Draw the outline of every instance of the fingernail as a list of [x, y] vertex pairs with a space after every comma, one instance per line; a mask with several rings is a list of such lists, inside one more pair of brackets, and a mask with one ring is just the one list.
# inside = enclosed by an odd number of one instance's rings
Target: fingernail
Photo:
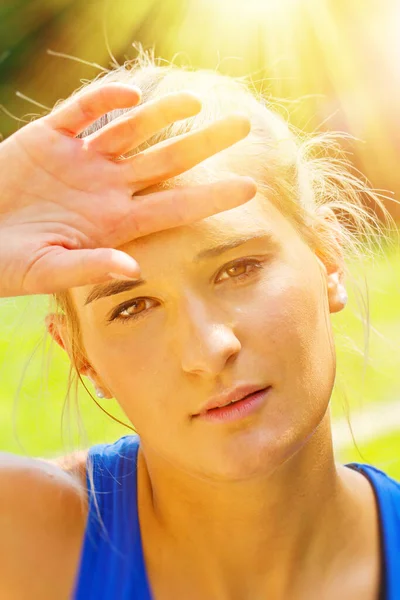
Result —
[[135, 280], [139, 278], [139, 276], [135, 277], [130, 277], [123, 274], [119, 274], [111, 272], [108, 273], [108, 274], [111, 278], [121, 280], [127, 280], [131, 281]]

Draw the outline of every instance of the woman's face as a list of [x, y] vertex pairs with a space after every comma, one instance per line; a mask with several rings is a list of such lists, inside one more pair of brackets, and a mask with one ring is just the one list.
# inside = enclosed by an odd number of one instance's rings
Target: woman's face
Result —
[[[87, 297], [110, 285], [80, 287], [71, 291], [80, 321], [83, 344], [100, 386], [116, 398], [141, 437], [143, 449], [191, 473], [216, 479], [242, 479], [272, 470], [296, 451], [322, 420], [330, 398], [335, 374], [335, 358], [330, 322], [326, 272], [314, 254], [291, 225], [271, 203], [258, 195], [246, 204], [191, 225], [164, 231], [133, 241], [122, 248], [139, 262], [144, 282], [134, 288], [88, 301]], [[242, 384], [270, 387], [259, 407], [250, 414], [228, 421], [207, 420], [198, 414], [212, 396]], [[222, 244], [230, 244], [230, 248], [218, 249]]]

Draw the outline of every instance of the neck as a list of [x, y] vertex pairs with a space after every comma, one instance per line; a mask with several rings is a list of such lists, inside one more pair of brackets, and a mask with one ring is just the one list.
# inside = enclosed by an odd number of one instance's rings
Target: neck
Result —
[[[139, 483], [139, 508], [142, 512], [141, 522], [149, 536], [158, 540], [158, 547], [165, 548], [166, 555], [172, 555], [193, 580], [197, 577], [207, 588], [208, 597], [218, 598], [247, 597], [258, 598], [261, 590], [273, 598], [284, 597], [288, 592], [288, 573], [305, 573], [310, 565], [322, 569], [342, 547], [352, 520], [357, 515], [349, 516], [349, 494], [334, 461], [329, 420], [327, 415], [318, 429], [303, 448], [269, 475], [238, 482], [210, 482], [189, 476], [154, 457], [146, 451], [139, 455], [138, 469]], [[258, 595], [251, 595], [251, 581]], [[241, 585], [243, 594], [237, 592]], [[261, 584], [260, 577], [268, 585]]]

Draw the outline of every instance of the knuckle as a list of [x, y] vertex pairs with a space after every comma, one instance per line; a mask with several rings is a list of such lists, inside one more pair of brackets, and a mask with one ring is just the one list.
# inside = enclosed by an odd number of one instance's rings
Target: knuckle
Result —
[[133, 116], [132, 116], [126, 120], [125, 124], [128, 135], [134, 139], [134, 136], [138, 137], [139, 136], [143, 135], [143, 123], [138, 119]]
[[117, 168], [119, 169], [122, 176], [132, 193], [136, 193], [136, 188], [135, 183], [137, 183], [139, 179], [140, 165], [138, 162], [137, 158], [140, 155], [135, 155], [133, 158], [125, 159], [116, 164]]
[[160, 155], [161, 165], [164, 171], [179, 172], [186, 170], [187, 167], [186, 162], [189, 157], [191, 153], [185, 144], [179, 144], [169, 146], [165, 148]]
[[92, 120], [96, 117], [96, 113], [93, 109], [87, 98], [82, 97], [78, 97], [76, 100], [77, 107], [85, 120]]
[[178, 226], [187, 223], [190, 213], [190, 198], [189, 194], [187, 190], [181, 189], [182, 190], [172, 192], [171, 201], [174, 206], [174, 220]]
[[137, 114], [133, 111], [129, 111], [124, 114], [121, 118], [120, 122], [115, 125], [119, 125], [126, 133], [131, 134], [137, 134], [140, 127], [141, 126], [140, 119]]
[[[109, 264], [107, 263], [113, 262], [114, 255], [114, 251], [110, 248], [100, 248], [96, 250], [97, 256], [96, 258], [100, 259], [100, 261]], [[87, 265], [90, 261], [91, 257], [91, 251], [87, 251], [89, 252], [85, 253], [87, 259], [86, 263]]]
[[142, 236], [146, 234], [146, 230], [143, 221], [140, 217], [140, 215], [135, 212], [132, 212], [127, 220], [127, 225], [128, 223], [130, 235], [132, 235], [132, 239]]
[[100, 84], [89, 97], [83, 98], [80, 106], [84, 116], [88, 117], [91, 119], [95, 118], [100, 113], [104, 115], [111, 111], [113, 107], [112, 106], [113, 100], [115, 103], [115, 91], [112, 86], [108, 85]]
[[156, 107], [156, 113], [159, 117], [160, 125], [164, 125], [169, 123], [177, 118], [177, 111], [176, 102], [175, 98], [165, 97], [161, 99]]
[[152, 134], [157, 132], [160, 128], [164, 126], [165, 119], [162, 108], [154, 105], [153, 106], [145, 107], [137, 114], [134, 126], [134, 130], [135, 136], [141, 140], [145, 140]]
[[114, 97], [115, 99], [115, 91], [112, 86], [108, 85], [102, 85], [100, 84], [96, 91], [98, 96], [98, 102], [102, 112], [107, 113], [111, 108], [111, 104]]
[[202, 133], [203, 141], [203, 145], [206, 152], [213, 152], [220, 146], [221, 138], [216, 135], [211, 128], [205, 128]]

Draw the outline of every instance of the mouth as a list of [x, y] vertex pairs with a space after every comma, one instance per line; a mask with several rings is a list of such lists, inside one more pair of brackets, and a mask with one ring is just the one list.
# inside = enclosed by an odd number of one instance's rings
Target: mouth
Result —
[[265, 403], [271, 389], [271, 386], [269, 386], [253, 392], [246, 395], [241, 398], [232, 401], [224, 405], [206, 409], [194, 416], [198, 419], [216, 422], [226, 422], [240, 420], [253, 414], [260, 410]]

